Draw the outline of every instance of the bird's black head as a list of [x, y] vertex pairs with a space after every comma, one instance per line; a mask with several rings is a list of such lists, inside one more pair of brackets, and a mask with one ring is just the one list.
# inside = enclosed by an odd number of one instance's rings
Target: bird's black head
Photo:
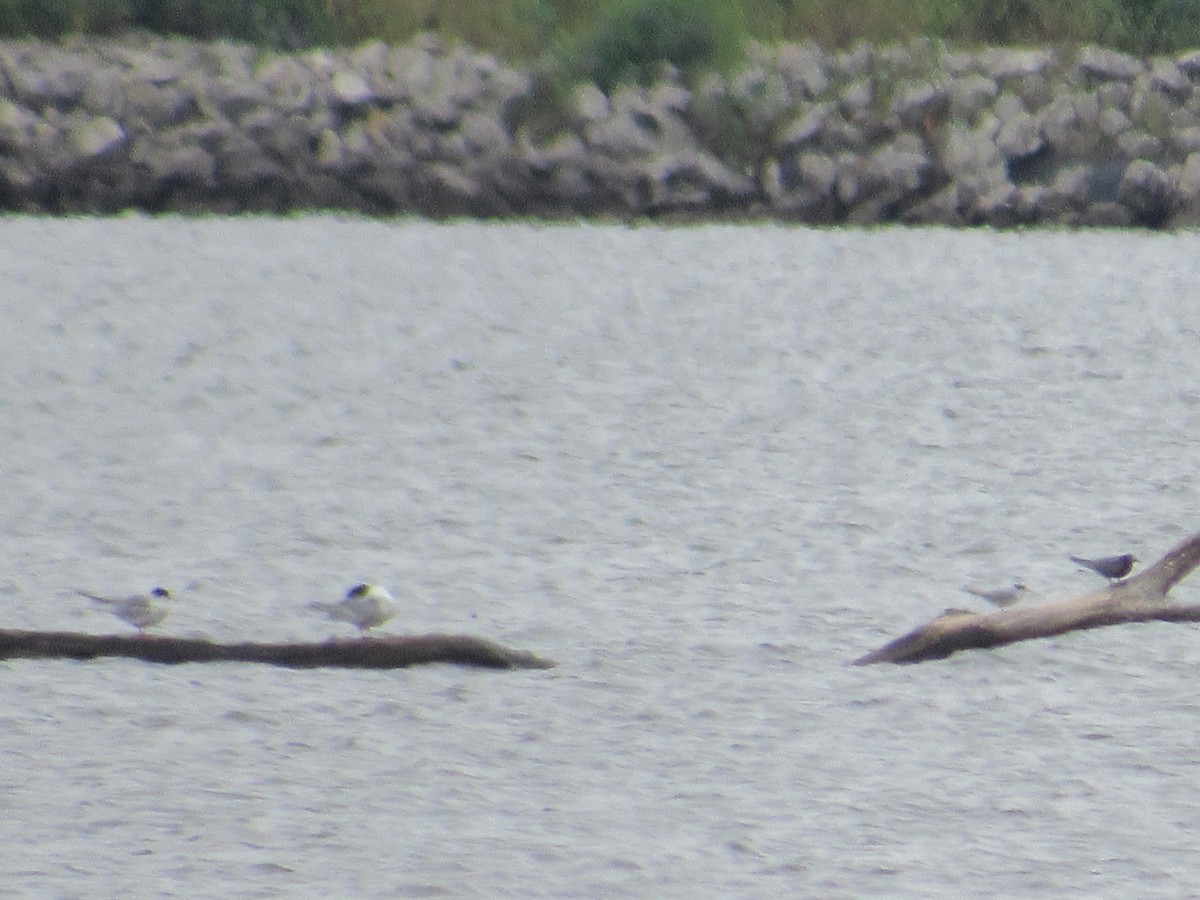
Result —
[[170, 594], [168, 590], [161, 587], [154, 587], [151, 591], [151, 596], [159, 598], [170, 598]]
[[346, 595], [347, 599], [364, 596], [370, 590], [370, 586], [364, 583], [359, 583], [349, 590]]

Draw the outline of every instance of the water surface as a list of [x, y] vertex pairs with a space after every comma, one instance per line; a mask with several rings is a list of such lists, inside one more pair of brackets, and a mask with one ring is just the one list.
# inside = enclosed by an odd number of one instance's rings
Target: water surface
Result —
[[1131, 551], [1149, 562], [1200, 525], [1196, 486], [1200, 378], [1192, 235], [803, 230], [773, 226], [681, 228], [392, 223], [313, 219], [0, 220], [0, 439], [3, 626], [107, 632], [125, 626], [71, 593], [76, 587], [121, 594], [163, 583], [178, 595], [163, 632], [235, 640], [317, 640], [346, 631], [304, 608], [364, 579], [389, 586], [404, 608], [392, 631], [466, 630], [560, 660], [552, 671], [500, 673], [438, 666], [398, 672], [297, 672], [242, 665], [159, 667], [130, 661], [5, 663], [0, 738], [0, 838], [6, 887], [20, 895], [685, 896], [1181, 896], [1200, 891], [1192, 856], [1200, 812], [1192, 682], [1200, 657], [1196, 628], [1168, 623], [1104, 629], [911, 667], [848, 668], [846, 662], [949, 606], [973, 606], [962, 585], [999, 586], [1018, 577], [1044, 597], [1098, 586], [1065, 557]]

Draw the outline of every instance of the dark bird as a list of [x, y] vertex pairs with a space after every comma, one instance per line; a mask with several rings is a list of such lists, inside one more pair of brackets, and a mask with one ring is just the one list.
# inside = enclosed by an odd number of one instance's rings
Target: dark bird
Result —
[[966, 586], [966, 591], [982, 598], [999, 607], [1007, 607], [1017, 603], [1028, 589], [1023, 583], [1015, 582], [1011, 587], [995, 590], [981, 590]]
[[1115, 556], [1093, 559], [1088, 559], [1070, 555], [1070, 559], [1079, 565], [1090, 569], [1111, 580], [1118, 580], [1129, 574], [1137, 560], [1133, 554], [1128, 553]]

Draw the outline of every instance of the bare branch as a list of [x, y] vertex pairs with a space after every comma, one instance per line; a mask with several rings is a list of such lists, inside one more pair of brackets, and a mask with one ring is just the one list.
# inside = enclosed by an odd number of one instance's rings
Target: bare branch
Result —
[[1158, 562], [1139, 575], [1099, 590], [1063, 600], [1012, 608], [984, 614], [952, 610], [854, 661], [855, 666], [886, 662], [912, 663], [944, 658], [961, 650], [995, 647], [1024, 640], [1053, 636], [1076, 630], [1147, 621], [1200, 621], [1200, 606], [1177, 606], [1167, 599], [1170, 589], [1200, 565], [1200, 532], [1181, 542]]
[[505, 669], [551, 667], [555, 664], [525, 651], [515, 650], [480, 637], [438, 634], [389, 637], [373, 637], [312, 643], [254, 643], [220, 644], [205, 640], [152, 636], [92, 635], [76, 633], [0, 630], [0, 658], [61, 658], [84, 659], [117, 656], [162, 663], [237, 661], [262, 663], [295, 668], [338, 667], [390, 669], [437, 662]]

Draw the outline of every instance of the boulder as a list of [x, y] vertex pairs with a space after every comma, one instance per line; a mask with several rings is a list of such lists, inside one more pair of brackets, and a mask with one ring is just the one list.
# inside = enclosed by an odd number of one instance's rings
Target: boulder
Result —
[[1131, 81], [1147, 69], [1146, 64], [1141, 60], [1115, 50], [1096, 46], [1086, 46], [1079, 51], [1076, 61], [1076, 68], [1085, 79], [1100, 81]]
[[66, 134], [67, 142], [82, 161], [90, 161], [112, 154], [125, 145], [127, 138], [125, 130], [113, 119], [102, 116], [91, 116], [84, 114], [75, 114], [70, 117]]
[[1117, 195], [1120, 202], [1128, 209], [1135, 220], [1153, 224], [1162, 224], [1172, 213], [1175, 200], [1174, 189], [1169, 176], [1161, 168], [1146, 160], [1135, 160], [1129, 164], [1120, 180]]
[[799, 100], [811, 100], [825, 93], [830, 86], [829, 63], [826, 53], [815, 44], [807, 43], [803, 44], [789, 43], [780, 46], [775, 50], [780, 73], [792, 97]]

